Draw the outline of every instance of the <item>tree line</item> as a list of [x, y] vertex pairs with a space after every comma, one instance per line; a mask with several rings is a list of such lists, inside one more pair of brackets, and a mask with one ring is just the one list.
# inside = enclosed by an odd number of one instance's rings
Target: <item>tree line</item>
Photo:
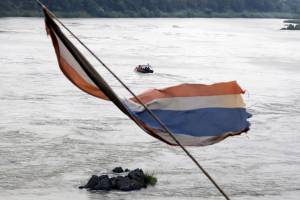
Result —
[[[295, 17], [300, 16], [300, 0], [41, 0], [46, 6], [60, 16], [67, 17]], [[40, 8], [36, 5], [35, 0], [0, 0], [0, 16], [41, 16]]]

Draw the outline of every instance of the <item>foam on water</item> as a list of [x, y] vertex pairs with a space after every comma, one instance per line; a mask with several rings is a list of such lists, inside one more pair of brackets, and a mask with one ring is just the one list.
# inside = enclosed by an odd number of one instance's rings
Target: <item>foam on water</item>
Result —
[[[148, 136], [110, 103], [86, 95], [73, 86], [59, 71], [51, 42], [45, 33], [43, 19], [35, 18], [1, 18], [0, 23], [0, 157], [0, 199], [11, 200], [52, 199], [61, 200], [69, 198], [78, 200], [97, 199], [145, 199], [149, 200], [172, 199], [223, 199], [217, 191], [178, 148], [168, 146]], [[64, 19], [63, 21], [137, 93], [149, 88], [158, 88], [186, 82], [210, 83], [224, 81], [237, 80], [247, 91], [245, 99], [250, 111], [253, 115], [250, 134], [231, 138], [213, 146], [189, 149], [233, 199], [297, 199], [300, 195], [300, 102], [300, 36], [299, 32], [279, 31], [283, 20], [267, 19]], [[140, 167], [158, 176], [158, 184], [145, 190], [127, 193], [119, 192], [101, 192], [93, 193], [76, 189], [92, 174], [101, 174], [119, 165], [128, 168]], [[87, 56], [121, 96], [129, 96], [118, 83], [88, 55]], [[151, 75], [136, 74], [133, 70], [136, 65], [149, 63], [154, 66], [155, 73]]]

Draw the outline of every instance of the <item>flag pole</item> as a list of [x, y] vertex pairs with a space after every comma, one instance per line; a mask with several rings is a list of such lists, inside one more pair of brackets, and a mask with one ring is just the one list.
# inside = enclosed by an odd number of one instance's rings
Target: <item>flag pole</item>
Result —
[[44, 4], [39, 1], [41, 0], [35, 0], [42, 8], [46, 9], [49, 14], [54, 18], [55, 18], [58, 23], [63, 27], [81, 44], [97, 61], [101, 63], [104, 68], [109, 71], [130, 94], [140, 103], [147, 112], [151, 115], [153, 119], [157, 121], [160, 125], [170, 136], [176, 143], [196, 165], [204, 174], [213, 184], [224, 197], [227, 200], [231, 200], [228, 196], [222, 189], [209, 174], [199, 163], [191, 154], [180, 142], [164, 123], [141, 101], [139, 97], [137, 97], [131, 89], [113, 72], [99, 57], [82, 42], [75, 34], [58, 19]]

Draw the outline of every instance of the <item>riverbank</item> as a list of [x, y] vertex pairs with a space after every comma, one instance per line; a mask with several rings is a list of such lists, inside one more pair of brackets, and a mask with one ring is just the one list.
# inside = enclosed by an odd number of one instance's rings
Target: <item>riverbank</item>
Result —
[[[213, 12], [209, 10], [205, 11], [198, 11], [184, 10], [186, 11], [170, 12], [159, 12], [151, 11], [141, 12], [143, 11], [137, 12], [130, 11], [126, 12], [117, 12], [115, 11], [96, 14], [89, 13], [85, 11], [72, 12], [68, 12], [54, 11], [54, 12], [58, 17], [69, 18], [280, 18], [289, 19], [300, 18], [300, 14], [293, 13], [275, 12]], [[43, 13], [39, 11], [23, 10], [22, 11], [10, 12], [6, 12], [0, 13], [0, 17], [42, 17]]]
[[[54, 12], [60, 17], [84, 18], [89, 17], [116, 18], [120, 17], [125, 18], [184, 18], [195, 17], [199, 18], [205, 17], [209, 18], [213, 17], [231, 18], [235, 17], [240, 18], [296, 18], [300, 17], [300, 2], [292, 0], [280, 1], [282, 0], [266, 0], [262, 1], [240, 0], [228, 0], [224, 1], [216, 0], [188, 0], [165, 1], [153, 0], [149, 1], [139, 0], [103, 1], [95, 0], [85, 0], [87, 1], [78, 0], [66, 1], [68, 0], [54, 1], [50, 2], [41, 0], [50, 10]], [[16, 0], [11, 0], [7, 1], [0, 1], [0, 17], [34, 17], [41, 16], [42, 14], [40, 6], [33, 0], [22, 1]]]

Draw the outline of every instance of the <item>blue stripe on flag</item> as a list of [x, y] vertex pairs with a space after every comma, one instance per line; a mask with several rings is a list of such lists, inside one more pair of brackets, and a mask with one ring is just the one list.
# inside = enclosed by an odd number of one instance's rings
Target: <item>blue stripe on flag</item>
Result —
[[[158, 110], [152, 110], [153, 113], [160, 118], [160, 119], [173, 133], [189, 135], [194, 136], [218, 136], [223, 134], [227, 132], [239, 132], [249, 128], [250, 124], [247, 120], [251, 115], [247, 113], [245, 108], [200, 108], [202, 109], [188, 110], [184, 111]], [[158, 123], [152, 118], [148, 112], [145, 111], [141, 112], [135, 112], [134, 114], [141, 120], [149, 126], [158, 129], [162, 129]]]

